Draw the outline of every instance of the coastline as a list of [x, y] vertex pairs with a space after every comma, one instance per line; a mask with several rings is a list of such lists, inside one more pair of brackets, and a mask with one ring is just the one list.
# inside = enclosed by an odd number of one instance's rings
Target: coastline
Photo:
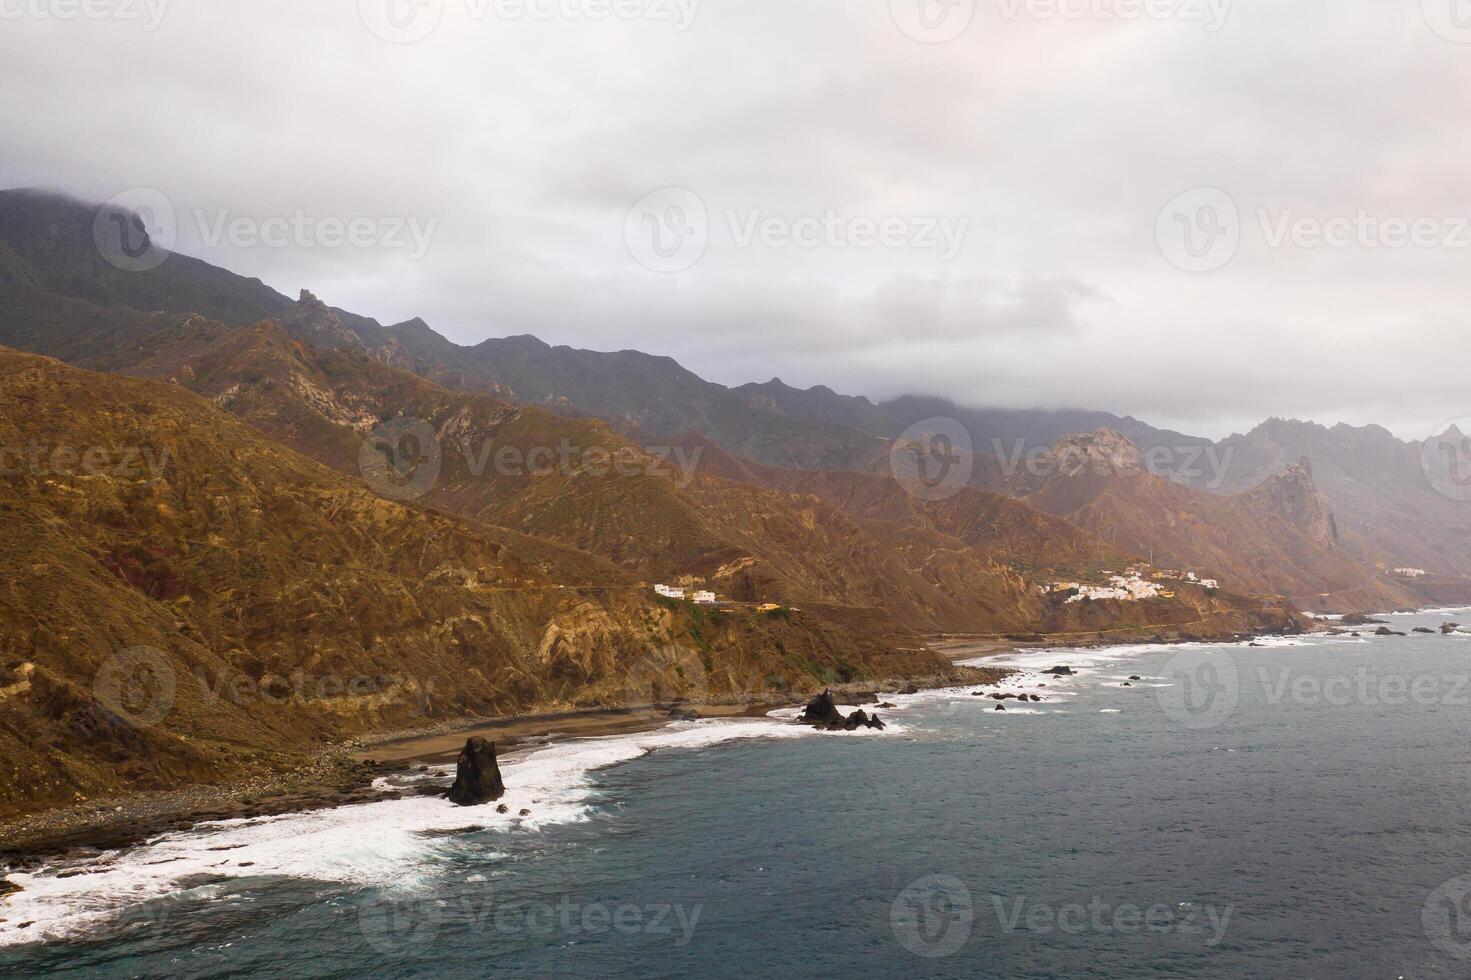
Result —
[[[797, 695], [776, 693], [665, 704], [532, 713], [501, 718], [461, 719], [419, 729], [379, 733], [323, 747], [299, 766], [256, 778], [121, 796], [26, 814], [0, 821], [0, 877], [62, 860], [91, 859], [104, 852], [128, 850], [163, 834], [187, 831], [202, 823], [287, 815], [404, 798], [402, 791], [374, 788], [382, 777], [420, 772], [432, 765], [453, 764], [466, 739], [478, 735], [496, 742], [501, 759], [513, 762], [543, 748], [570, 741], [659, 731], [695, 712], [702, 719], [764, 718], [774, 710], [803, 706], [817, 691]], [[996, 683], [1015, 671], [1008, 669], [955, 666], [943, 674], [859, 681], [830, 686], [835, 697], [871, 701], [881, 692]]]
[[[136, 803], [114, 807], [107, 833], [118, 835], [103, 850], [95, 818], [61, 838], [44, 830], [19, 864], [16, 847], [0, 854], [0, 924], [10, 917], [8, 943], [24, 942], [18, 930], [37, 927], [31, 942], [64, 937], [94, 914], [106, 916], [110, 896], [147, 893], [161, 898], [180, 881], [223, 880], [234, 875], [300, 874], [312, 866], [331, 881], [358, 881], [362, 875], [392, 878], [385, 866], [405, 843], [484, 830], [487, 823], [512, 831], [582, 819], [576, 811], [591, 802], [586, 773], [672, 747], [698, 748], [737, 739], [785, 740], [802, 737], [864, 737], [865, 733], [822, 735], [793, 721], [805, 697], [732, 698], [720, 703], [542, 713], [382, 736], [337, 747], [322, 771], [348, 772], [347, 786], [311, 788], [303, 797], [248, 801], [253, 809], [274, 805], [268, 815], [301, 817], [279, 827], [273, 821], [243, 820], [230, 786], [203, 788], [215, 798], [231, 801], [207, 813], [172, 814], [156, 794], [142, 802], [156, 807], [142, 823]], [[1055, 646], [950, 637], [944, 643], [947, 655], [962, 663], [921, 685], [910, 679], [853, 683], [831, 688], [840, 704], [871, 707], [874, 701], [895, 700], [899, 709], [926, 703], [958, 687], [997, 688], [990, 696], [1000, 701], [1040, 683]], [[447, 806], [422, 790], [448, 781], [461, 740], [478, 732], [495, 738], [506, 751], [509, 816]], [[363, 851], [375, 863], [369, 871], [353, 861], [345, 869], [338, 857], [350, 841], [389, 841], [383, 852]], [[1084, 668], [1110, 648], [1140, 644], [1093, 644], [1088, 653], [1069, 645]], [[20, 889], [13, 904], [3, 893], [6, 878]], [[748, 718], [749, 725], [699, 724]], [[149, 818], [158, 826], [155, 833], [141, 834]], [[902, 709], [892, 729], [905, 733]], [[203, 822], [197, 833], [178, 833]], [[1012, 714], [1036, 714], [1019, 706]]]
[[[501, 757], [512, 762], [540, 749], [569, 741], [658, 731], [694, 712], [702, 719], [761, 718], [776, 710], [802, 706], [816, 691], [793, 694], [774, 692], [655, 705], [603, 707], [508, 716], [458, 719], [412, 730], [376, 733], [321, 747], [296, 766], [247, 780], [189, 785], [170, 790], [144, 792], [40, 811], [0, 820], [0, 876], [64, 859], [79, 859], [134, 847], [159, 836], [216, 821], [280, 816], [402, 798], [400, 791], [374, 788], [380, 779], [453, 763], [465, 740], [478, 734], [496, 743]], [[945, 634], [929, 637], [924, 644], [953, 665], [944, 674], [857, 681], [830, 686], [834, 696], [868, 704], [881, 692], [907, 692], [999, 683], [1015, 669], [977, 665], [977, 661], [1016, 652], [1110, 647], [1118, 645], [1245, 642], [1268, 633], [1240, 633], [1200, 636], [1170, 629], [1170, 637], [1151, 629], [1020, 635]]]

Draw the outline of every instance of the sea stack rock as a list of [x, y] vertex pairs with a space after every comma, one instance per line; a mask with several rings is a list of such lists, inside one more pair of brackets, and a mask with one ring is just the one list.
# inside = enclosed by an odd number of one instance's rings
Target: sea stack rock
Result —
[[495, 745], [480, 737], [471, 737], [457, 758], [457, 778], [446, 796], [458, 806], [472, 806], [481, 805], [498, 799], [504, 795], [505, 789], [498, 766]]
[[1064, 665], [1059, 665], [1041, 673], [1057, 676], [1071, 676], [1075, 673], [1070, 666]]
[[845, 725], [847, 719], [840, 713], [828, 689], [820, 694], [812, 699], [799, 717], [799, 721], [813, 725], [829, 727], [836, 726], [840, 729]]

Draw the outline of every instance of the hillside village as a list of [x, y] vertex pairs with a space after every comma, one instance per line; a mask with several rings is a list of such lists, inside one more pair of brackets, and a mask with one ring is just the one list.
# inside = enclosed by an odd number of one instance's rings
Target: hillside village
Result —
[[1092, 585], [1071, 581], [1062, 581], [1038, 586], [1041, 593], [1051, 596], [1065, 596], [1065, 603], [1106, 600], [1133, 602], [1157, 598], [1175, 598], [1175, 592], [1162, 583], [1176, 581], [1197, 585], [1209, 590], [1219, 589], [1218, 580], [1198, 577], [1194, 571], [1161, 570], [1150, 572], [1147, 578], [1144, 568], [1130, 567], [1121, 574], [1102, 569], [1099, 574], [1107, 577], [1108, 585]]
[[762, 612], [774, 612], [784, 608], [779, 604], [770, 602], [753, 604], [737, 603], [719, 598], [714, 591], [686, 589], [685, 587], [656, 584], [652, 587], [656, 595], [671, 600], [688, 600], [697, 605], [708, 606], [753, 605], [756, 610]]

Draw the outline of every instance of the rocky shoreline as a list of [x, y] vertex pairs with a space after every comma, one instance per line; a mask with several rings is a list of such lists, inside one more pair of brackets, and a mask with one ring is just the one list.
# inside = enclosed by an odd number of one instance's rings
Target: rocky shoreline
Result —
[[[636, 708], [593, 709], [502, 718], [473, 719], [404, 732], [392, 732], [325, 748], [299, 766], [260, 777], [219, 784], [199, 784], [168, 791], [137, 794], [42, 811], [0, 822], [0, 876], [61, 860], [83, 859], [141, 844], [151, 838], [214, 821], [284, 815], [401, 798], [405, 790], [374, 790], [373, 783], [381, 777], [427, 770], [428, 765], [454, 762], [470, 737], [490, 737], [503, 752], [529, 751], [566, 738], [594, 737], [654, 730], [690, 717], [759, 717], [777, 708], [804, 706], [809, 698], [774, 694]], [[1012, 670], [956, 666], [942, 674], [913, 678], [890, 678], [831, 685], [831, 693], [851, 701], [875, 699], [878, 691], [897, 691], [997, 683]]]

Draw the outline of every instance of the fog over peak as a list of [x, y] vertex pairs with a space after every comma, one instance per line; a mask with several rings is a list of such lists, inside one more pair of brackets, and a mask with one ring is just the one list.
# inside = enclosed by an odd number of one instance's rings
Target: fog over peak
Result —
[[[0, 30], [0, 186], [46, 186], [97, 202], [138, 187], [161, 190], [176, 212], [178, 250], [389, 323], [417, 316], [458, 343], [527, 332], [554, 344], [671, 355], [698, 374], [731, 386], [770, 377], [878, 398], [925, 392], [972, 405], [1099, 408], [1205, 436], [1248, 430], [1268, 416], [1380, 425], [1414, 440], [1471, 411], [1460, 360], [1471, 199], [1462, 171], [1471, 124], [1453, 96], [1471, 82], [1471, 46], [1434, 2], [1313, 5], [1186, 2], [1116, 6], [1103, 0], [855, 3], [838, 0], [524, 0], [380, 0], [100, 3], [95, 17], [41, 0], [6, 7]], [[332, 245], [325, 222], [367, 221], [367, 244]]]

